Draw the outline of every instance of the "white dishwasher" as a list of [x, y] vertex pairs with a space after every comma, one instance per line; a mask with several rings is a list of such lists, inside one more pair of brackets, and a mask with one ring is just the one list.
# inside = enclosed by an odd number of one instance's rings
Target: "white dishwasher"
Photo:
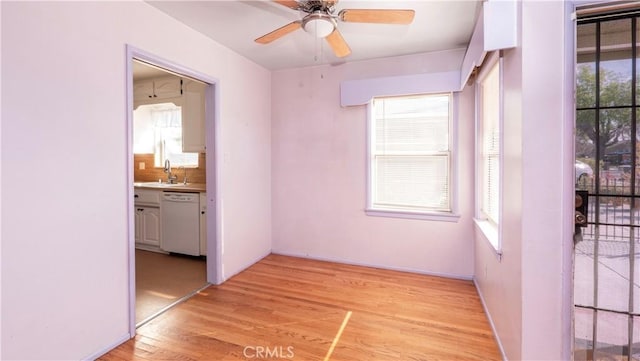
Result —
[[200, 256], [200, 218], [199, 193], [163, 192], [161, 208], [162, 242], [161, 247], [164, 251], [196, 256]]

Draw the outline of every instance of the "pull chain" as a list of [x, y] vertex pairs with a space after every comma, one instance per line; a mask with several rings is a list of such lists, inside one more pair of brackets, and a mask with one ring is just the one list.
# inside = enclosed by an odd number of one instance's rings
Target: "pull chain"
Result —
[[[314, 61], [319, 64], [316, 65], [322, 65], [322, 61], [324, 57], [324, 38], [316, 38], [316, 49], [314, 57]], [[321, 69], [320, 76], [320, 78], [324, 80], [324, 76]]]

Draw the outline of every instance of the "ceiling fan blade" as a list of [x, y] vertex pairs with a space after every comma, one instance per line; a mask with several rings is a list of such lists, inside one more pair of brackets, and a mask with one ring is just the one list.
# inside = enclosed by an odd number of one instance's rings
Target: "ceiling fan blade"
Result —
[[368, 23], [400, 24], [409, 24], [414, 20], [415, 10], [377, 9], [343, 9], [338, 13], [340, 20], [345, 22]]
[[331, 34], [326, 37], [326, 39], [329, 44], [334, 52], [336, 56], [341, 58], [347, 56], [351, 53], [351, 50], [346, 42], [340, 33], [336, 28]]
[[293, 0], [273, 0], [274, 2], [284, 6], [287, 7], [288, 7], [294, 10], [298, 10], [299, 9], [299, 5], [297, 1]]
[[267, 44], [284, 36], [300, 28], [302, 23], [299, 21], [295, 21], [288, 24], [258, 38], [254, 41], [260, 44]]

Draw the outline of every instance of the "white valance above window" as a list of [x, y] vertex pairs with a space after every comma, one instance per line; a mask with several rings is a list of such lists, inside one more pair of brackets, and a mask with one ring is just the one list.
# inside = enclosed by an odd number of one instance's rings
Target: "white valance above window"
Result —
[[453, 71], [399, 76], [374, 78], [357, 80], [343, 81], [340, 86], [341, 102], [341, 106], [355, 106], [368, 104], [374, 97], [380, 97], [399, 96], [417, 94], [448, 93], [460, 90], [460, 71]]

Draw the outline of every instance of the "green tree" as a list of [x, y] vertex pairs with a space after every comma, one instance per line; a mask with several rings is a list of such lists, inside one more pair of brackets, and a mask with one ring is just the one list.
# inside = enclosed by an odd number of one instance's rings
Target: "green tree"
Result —
[[[604, 156], [606, 149], [622, 142], [629, 142], [631, 116], [630, 109], [601, 109], [599, 117], [600, 130], [600, 137], [596, 140], [596, 111], [592, 109], [596, 106], [596, 84], [594, 63], [578, 64], [576, 92], [576, 102], [579, 109], [577, 113], [576, 124], [576, 152], [578, 157], [595, 157], [595, 144], [599, 141], [600, 151], [600, 160]], [[600, 69], [599, 73], [600, 81], [600, 107], [608, 107], [626, 105], [631, 105], [631, 81], [618, 73], [607, 69]]]

